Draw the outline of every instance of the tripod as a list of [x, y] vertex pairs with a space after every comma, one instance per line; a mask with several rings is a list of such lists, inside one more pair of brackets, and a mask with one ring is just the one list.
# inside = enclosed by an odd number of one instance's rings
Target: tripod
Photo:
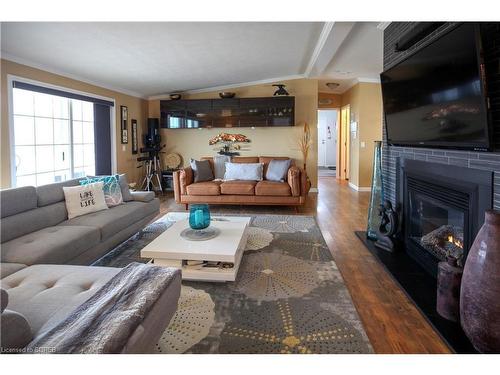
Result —
[[140, 189], [150, 191], [150, 186], [152, 191], [158, 190], [163, 192], [161, 180], [161, 175], [162, 171], [161, 162], [159, 154], [163, 152], [159, 151], [166, 146], [155, 145], [154, 147], [141, 148], [140, 153], [148, 153], [148, 156], [145, 156], [137, 158], [137, 161], [144, 163], [137, 168], [144, 166], [145, 168], [145, 176]]
[[157, 155], [153, 156], [140, 157], [136, 160], [144, 162], [143, 166], [145, 167], [145, 175], [140, 189], [150, 191], [150, 186], [152, 191], [157, 190], [163, 191], [160, 178], [161, 172], [160, 158]]

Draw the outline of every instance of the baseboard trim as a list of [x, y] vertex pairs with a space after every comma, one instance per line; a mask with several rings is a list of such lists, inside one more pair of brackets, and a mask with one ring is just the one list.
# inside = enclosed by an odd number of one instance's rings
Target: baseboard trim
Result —
[[309, 192], [314, 193], [318, 193], [318, 188], [310, 188]]
[[354, 183], [349, 182], [349, 187], [354, 190], [360, 192], [369, 192], [371, 191], [371, 187], [360, 187], [356, 185], [352, 184]]

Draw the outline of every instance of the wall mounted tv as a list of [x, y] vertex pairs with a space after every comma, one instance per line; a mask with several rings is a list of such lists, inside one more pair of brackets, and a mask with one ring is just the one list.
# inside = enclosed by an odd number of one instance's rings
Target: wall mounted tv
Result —
[[435, 41], [419, 50], [401, 62], [382, 73], [381, 78], [386, 129], [388, 143], [393, 145], [468, 149], [484, 151], [490, 150], [491, 145], [487, 103], [484, 78], [484, 70], [481, 58], [481, 43], [479, 25], [472, 23], [464, 23], [456, 27]]

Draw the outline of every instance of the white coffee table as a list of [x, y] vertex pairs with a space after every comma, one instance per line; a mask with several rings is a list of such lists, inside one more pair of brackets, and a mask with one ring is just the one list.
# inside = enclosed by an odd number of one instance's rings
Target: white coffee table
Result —
[[[141, 257], [152, 258], [155, 265], [180, 268], [182, 272], [182, 278], [186, 280], [209, 281], [235, 281], [247, 238], [246, 229], [250, 222], [251, 217], [242, 217], [214, 216], [211, 225], [220, 229], [220, 234], [215, 238], [204, 241], [190, 241], [181, 237], [180, 233], [189, 226], [187, 215], [175, 214], [179, 220], [175, 222], [172, 226], [141, 250]], [[184, 264], [188, 261], [207, 261], [233, 263], [233, 268], [197, 267], [191, 267]]]

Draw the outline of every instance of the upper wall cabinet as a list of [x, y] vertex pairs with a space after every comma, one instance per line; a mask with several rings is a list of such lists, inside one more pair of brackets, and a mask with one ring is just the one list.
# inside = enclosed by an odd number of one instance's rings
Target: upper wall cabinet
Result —
[[185, 128], [206, 128], [259, 127], [294, 126], [295, 102], [294, 97], [288, 96], [283, 97], [226, 99], [175, 100], [160, 100], [161, 120], [161, 127], [174, 129]]

